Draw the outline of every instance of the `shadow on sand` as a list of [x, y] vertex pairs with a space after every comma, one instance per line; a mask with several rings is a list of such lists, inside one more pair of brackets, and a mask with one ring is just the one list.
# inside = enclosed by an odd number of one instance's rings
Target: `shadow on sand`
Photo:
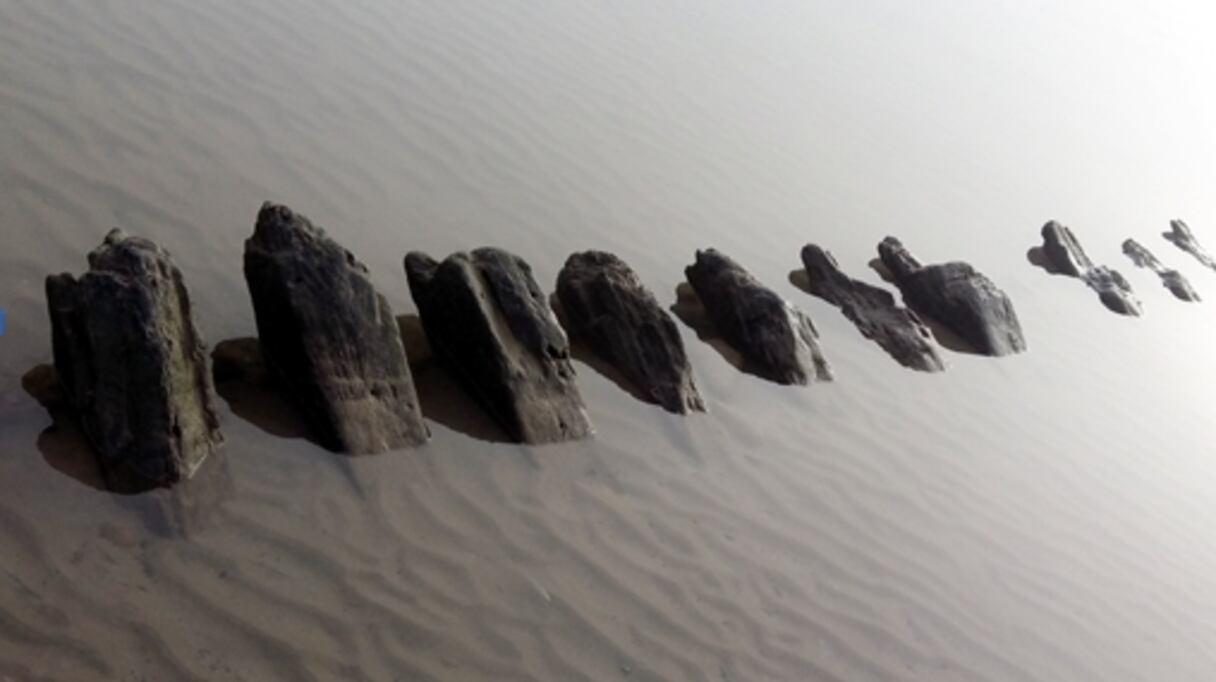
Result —
[[710, 346], [732, 366], [741, 372], [766, 381], [770, 381], [754, 370], [742, 355], [732, 347], [719, 333], [709, 317], [703, 304], [690, 284], [682, 281], [676, 288], [676, 301], [669, 310], [682, 322], [697, 334], [698, 339]]
[[[234, 414], [275, 437], [304, 439], [321, 446], [309, 430], [303, 417], [270, 375], [262, 358], [257, 338], [246, 337], [226, 340], [217, 344], [213, 353], [213, 368], [217, 393], [226, 401]], [[417, 315], [404, 315], [397, 318], [410, 365], [415, 387], [424, 417], [465, 435], [488, 442], [510, 442], [505, 433], [463, 389], [451, 374], [433, 355]]]
[[1042, 246], [1034, 246], [1029, 248], [1026, 254], [1027, 261], [1034, 266], [1040, 268], [1049, 274], [1068, 277], [1073, 276], [1058, 269], [1046, 256]]
[[[903, 300], [904, 305], [912, 309], [930, 330], [936, 342], [942, 347], [957, 353], [971, 355], [985, 355], [969, 343], [960, 337], [947, 326], [935, 318], [909, 305], [907, 301]], [[877, 257], [867, 263], [871, 269], [880, 276], [883, 281], [898, 288], [894, 275], [890, 271]]]
[[424, 417], [455, 431], [479, 440], [497, 443], [513, 442], [504, 430], [461, 385], [457, 378], [434, 354], [419, 317], [415, 314], [406, 314], [397, 318]]
[[96, 490], [108, 491], [104, 477], [95, 457], [77, 421], [68, 408], [60, 389], [55, 371], [51, 365], [39, 364], [24, 374], [22, 378], [22, 388], [46, 409], [52, 423], [39, 434], [35, 445], [49, 466], [62, 474]]
[[597, 353], [584, 341], [570, 331], [571, 327], [559, 299], [554, 294], [550, 296], [550, 306], [557, 318], [561, 327], [566, 331], [569, 340], [571, 357], [587, 366], [628, 394], [639, 401], [644, 403], [657, 406], [659, 403], [641, 390], [638, 386], [615, 367]]
[[53, 423], [39, 434], [35, 444], [48, 465], [60, 473], [94, 490], [115, 494], [116, 505], [134, 511], [143, 530], [107, 525], [102, 533], [122, 545], [130, 538], [147, 536], [184, 538], [208, 526], [223, 501], [231, 497], [234, 489], [227, 456], [222, 449], [207, 458], [192, 478], [178, 482], [172, 488], [148, 487], [136, 489], [118, 489], [109, 485], [77, 419], [68, 405], [58, 384], [58, 378], [52, 365], [41, 364], [31, 369], [22, 378], [23, 389], [47, 410]]

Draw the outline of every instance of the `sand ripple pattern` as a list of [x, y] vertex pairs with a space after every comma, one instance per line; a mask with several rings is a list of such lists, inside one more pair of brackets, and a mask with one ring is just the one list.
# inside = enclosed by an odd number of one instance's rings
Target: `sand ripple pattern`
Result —
[[[1207, 172], [1169, 155], [1207, 146], [1199, 137], [1166, 144], [1211, 108], [1153, 104], [1152, 134], [1131, 134], [1103, 88], [1066, 81], [1106, 72], [1027, 65], [1024, 45], [1075, 45], [1054, 35], [1082, 18], [924, 8], [924, 21], [844, 4], [689, 2], [519, 2], [0, 0], [0, 286], [9, 321], [0, 360], [0, 680], [182, 680], [905, 681], [1208, 680], [1216, 666], [1216, 472], [1210, 402], [1216, 322], [1159, 292], [1136, 325], [1094, 309], [1084, 292], [1040, 278], [1021, 259], [1028, 228], [1052, 214], [1111, 229], [1094, 258], [1114, 260], [1121, 237], [1159, 227], [1144, 216], [1186, 214], [1199, 233], [1214, 226]], [[435, 440], [423, 449], [355, 460], [333, 456], [300, 439], [274, 437], [225, 410], [226, 451], [183, 488], [131, 498], [105, 494], [60, 471], [80, 469], [79, 444], [16, 388], [21, 373], [50, 356], [41, 280], [49, 272], [74, 270], [112, 224], [157, 240], [178, 256], [211, 343], [254, 332], [240, 269], [242, 243], [264, 198], [298, 205], [365, 261], [399, 313], [412, 311], [399, 259], [408, 249], [444, 253], [491, 243], [520, 252], [549, 284], [570, 252], [596, 246], [619, 253], [668, 302], [695, 247], [718, 246], [813, 315], [840, 379], [834, 386], [784, 389], [743, 374], [682, 328], [710, 413], [681, 419], [635, 401], [587, 365], [577, 370], [598, 434], [591, 441], [531, 449], [475, 440], [432, 420]], [[832, 309], [784, 282], [806, 241], [825, 243], [848, 271], [859, 273], [887, 232], [913, 240], [928, 261], [967, 257], [1011, 294], [1031, 342], [1031, 353], [999, 362], [950, 353], [942, 376], [903, 372]], [[1145, 60], [1211, 44], [1163, 30], [1162, 19], [1111, 15], [1144, 49], [1100, 43], [1072, 52], [1138, 60], [1106, 85], [1134, 87]], [[1060, 122], [1059, 111], [1112, 111], [1080, 132]], [[1019, 139], [1016, 150], [993, 147], [980, 131], [995, 128]], [[1111, 178], [1098, 201], [1076, 186], [1082, 177]], [[1037, 77], [1034, 102], [1007, 83]], [[1208, 89], [1170, 87], [1169, 102]], [[1184, 264], [1197, 284], [1212, 273]], [[1154, 83], [1178, 68], [1147, 69]], [[1048, 121], [1036, 103], [1056, 101]]]

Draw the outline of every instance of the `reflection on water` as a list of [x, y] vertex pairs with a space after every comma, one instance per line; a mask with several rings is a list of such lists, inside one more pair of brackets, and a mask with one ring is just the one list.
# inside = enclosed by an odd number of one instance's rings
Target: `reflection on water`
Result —
[[[1117, 263], [1125, 237], [1158, 249], [1166, 220], [1182, 214], [1201, 243], [1216, 240], [1212, 158], [1216, 158], [1214, 8], [1193, 0], [1156, 3], [742, 2], [727, 0], [591, 3], [267, 0], [224, 3], [6, 0], [0, 7], [0, 304], [7, 312], [0, 373], [0, 679], [29, 680], [995, 680], [1207, 680], [1216, 666], [1216, 455], [1208, 389], [1216, 379], [1216, 322], [1207, 303], [1182, 306], [1143, 268], [1125, 273], [1144, 298], [1143, 318], [1121, 319], [1093, 304], [1091, 291], [1028, 266], [1024, 254], [1046, 218], [1090, 226], [1085, 245], [1094, 262]], [[618, 253], [654, 292], [675, 292], [690, 253], [713, 244], [814, 318], [837, 381], [810, 390], [777, 386], [731, 366], [739, 360], [697, 322], [693, 301], [676, 302], [686, 346], [710, 413], [680, 418], [631, 397], [593, 357], [580, 358], [578, 383], [597, 429], [594, 439], [532, 449], [504, 442], [495, 425], [405, 333], [433, 442], [418, 449], [352, 459], [317, 448], [284, 397], [235, 377], [220, 387], [226, 447], [187, 486], [134, 497], [99, 491], [78, 436], [21, 389], [22, 374], [51, 358], [42, 280], [49, 273], [81, 270], [84, 254], [115, 224], [164, 244], [184, 272], [201, 330], [212, 343], [250, 337], [256, 325], [239, 267], [257, 208], [267, 198], [300, 206], [363, 261], [408, 328], [413, 309], [400, 260], [408, 250], [448, 253], [493, 244], [520, 254], [548, 284], [570, 253], [596, 247]], [[963, 259], [999, 283], [1015, 302], [1031, 351], [997, 361], [961, 352], [936, 376], [902, 370], [833, 308], [786, 281], [805, 242], [828, 243], [845, 272], [860, 272], [888, 233], [914, 244], [926, 262]], [[1175, 260], [1201, 291], [1216, 274], [1190, 257]]]

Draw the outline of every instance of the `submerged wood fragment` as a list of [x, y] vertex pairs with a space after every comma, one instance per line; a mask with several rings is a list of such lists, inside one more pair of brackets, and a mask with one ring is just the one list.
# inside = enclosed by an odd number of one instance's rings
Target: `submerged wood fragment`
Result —
[[674, 321], [626, 263], [612, 254], [600, 251], [588, 251], [571, 255], [558, 275], [556, 292], [571, 334], [581, 339], [640, 389], [644, 396], [671, 412], [680, 414], [705, 410], [705, 404], [696, 386], [681, 337]]

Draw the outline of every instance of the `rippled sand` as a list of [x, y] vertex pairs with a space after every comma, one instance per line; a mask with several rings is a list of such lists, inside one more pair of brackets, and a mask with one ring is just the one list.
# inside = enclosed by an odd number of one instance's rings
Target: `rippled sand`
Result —
[[[1123, 237], [1135, 236], [1208, 295], [1216, 277], [1157, 236], [1177, 216], [1215, 247], [1213, 55], [1205, 6], [1167, 3], [1148, 16], [1085, 2], [1042, 8], [707, 2], [182, 2], [0, 0], [0, 305], [8, 310], [8, 333], [0, 339], [0, 680], [923, 680], [1208, 680], [1216, 666], [1216, 438], [1209, 388], [1216, 379], [1216, 331], [1211, 304], [1182, 304], [1118, 252]], [[225, 453], [177, 490], [125, 498], [101, 492], [71, 424], [59, 426], [19, 388], [22, 373], [51, 356], [41, 282], [48, 272], [83, 270], [84, 256], [114, 224], [172, 250], [192, 289], [198, 322], [211, 345], [255, 331], [240, 268], [241, 248], [264, 198], [303, 210], [363, 259], [399, 314], [414, 312], [400, 262], [410, 248], [440, 254], [490, 243], [521, 253], [548, 289], [568, 253], [591, 246], [616, 251], [670, 304], [695, 247], [718, 246], [814, 316], [838, 381], [808, 388], [777, 387], [744, 373], [682, 325], [710, 413], [681, 419], [635, 400], [592, 365], [578, 363], [579, 380], [598, 433], [588, 442], [533, 448], [512, 445], [426, 360], [415, 369], [435, 440], [420, 450], [348, 460], [310, 444], [290, 410], [259, 393], [224, 390]], [[1027, 332], [1030, 353], [997, 361], [945, 350], [948, 372], [931, 376], [901, 369], [832, 308], [788, 282], [804, 242], [822, 243], [851, 275], [881, 281], [866, 265], [889, 232], [927, 261], [967, 258], [1011, 294]], [[1143, 319], [1122, 319], [1093, 304], [1091, 293], [1025, 262], [1040, 225], [1053, 216], [1075, 226], [1094, 259], [1122, 268], [1146, 306]]]

